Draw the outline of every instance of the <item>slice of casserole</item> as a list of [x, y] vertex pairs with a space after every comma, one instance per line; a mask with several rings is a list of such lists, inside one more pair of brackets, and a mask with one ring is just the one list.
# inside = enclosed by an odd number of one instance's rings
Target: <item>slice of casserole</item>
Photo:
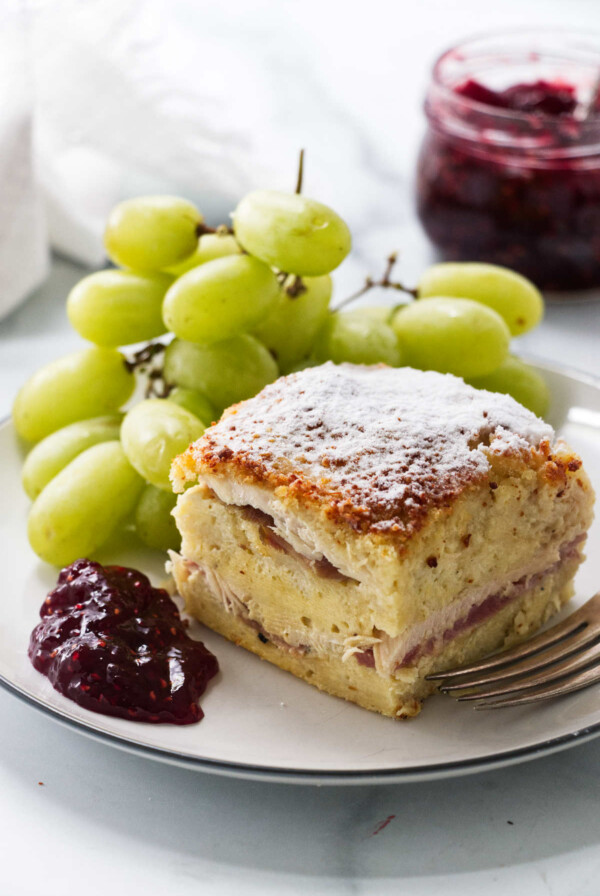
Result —
[[188, 611], [211, 629], [325, 691], [392, 717], [414, 716], [434, 686], [424, 679], [429, 673], [462, 664], [530, 635], [568, 600], [592, 515], [593, 492], [580, 460], [549, 426], [507, 396], [476, 390], [453, 376], [414, 370], [327, 364], [279, 379], [255, 397], [228, 409], [220, 420], [173, 463], [172, 476], [177, 491], [197, 481], [180, 495], [174, 515], [182, 535], [181, 555], [172, 555], [173, 574]]

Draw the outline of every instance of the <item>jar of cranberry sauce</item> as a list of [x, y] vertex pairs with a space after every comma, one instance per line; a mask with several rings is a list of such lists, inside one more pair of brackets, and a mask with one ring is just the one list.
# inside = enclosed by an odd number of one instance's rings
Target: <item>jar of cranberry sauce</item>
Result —
[[474, 39], [444, 53], [436, 63], [424, 106], [429, 126], [418, 159], [417, 196], [418, 214], [430, 239], [446, 260], [486, 261], [514, 268], [546, 290], [578, 290], [600, 286], [600, 48], [581, 34], [540, 30], [505, 33]]

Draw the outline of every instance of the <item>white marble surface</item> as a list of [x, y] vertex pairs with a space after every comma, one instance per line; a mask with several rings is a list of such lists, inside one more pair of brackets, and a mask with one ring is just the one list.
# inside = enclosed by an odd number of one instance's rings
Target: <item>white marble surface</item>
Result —
[[[112, 750], [68, 731], [0, 690], [0, 893], [15, 896], [83, 894], [209, 894], [406, 894], [410, 896], [502, 896], [511, 891], [538, 896], [596, 896], [600, 890], [600, 740], [548, 758], [498, 772], [419, 785], [329, 788], [249, 783], [180, 770]], [[239, 0], [201, 16], [201, 5], [178, 3], [179, 16], [219, 41], [263, 54], [271, 69], [267, 111], [278, 153], [309, 145], [311, 191], [336, 205], [349, 219], [356, 236], [356, 253], [340, 272], [337, 296], [343, 297], [392, 247], [402, 250], [401, 274], [410, 283], [429, 255], [412, 219], [409, 197], [410, 172], [420, 129], [419, 105], [428, 65], [435, 52], [462, 34], [484, 27], [535, 22], [552, 22], [600, 28], [600, 12], [595, 0], [507, 2], [493, 6], [479, 2], [372, 2], [355, 7], [334, 2], [257, 2], [250, 7]], [[63, 298], [82, 271], [58, 259], [45, 286], [0, 325], [0, 416], [7, 415], [16, 387], [39, 365], [80, 345], [66, 323]], [[600, 375], [600, 303], [552, 305], [541, 328], [521, 341], [521, 350]]]

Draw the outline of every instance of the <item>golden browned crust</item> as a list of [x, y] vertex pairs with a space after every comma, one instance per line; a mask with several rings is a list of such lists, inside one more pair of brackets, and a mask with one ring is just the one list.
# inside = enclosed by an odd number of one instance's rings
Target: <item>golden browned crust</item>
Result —
[[254, 398], [233, 407], [172, 465], [176, 488], [205, 475], [233, 478], [241, 484], [258, 485], [276, 493], [286, 504], [315, 508], [334, 524], [346, 526], [357, 532], [388, 535], [401, 544], [421, 529], [433, 510], [443, 515], [464, 491], [488, 485], [492, 490], [499, 470], [535, 469], [542, 480], [557, 485], [578, 469], [582, 462], [568, 449], [554, 446], [552, 429], [507, 396], [476, 390], [454, 377], [414, 370], [328, 364], [280, 379]]

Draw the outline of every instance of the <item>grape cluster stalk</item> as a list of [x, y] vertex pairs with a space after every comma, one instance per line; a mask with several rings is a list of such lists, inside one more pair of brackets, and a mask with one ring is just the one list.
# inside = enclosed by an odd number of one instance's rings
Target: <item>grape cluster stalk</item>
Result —
[[[481, 263], [436, 264], [425, 271], [414, 291], [391, 278], [396, 256], [391, 254], [381, 279], [368, 278], [361, 290], [332, 308], [332, 273], [351, 252], [351, 232], [341, 217], [329, 207], [302, 194], [303, 156], [295, 192], [256, 190], [244, 197], [232, 214], [233, 226], [209, 227], [193, 203], [174, 196], [144, 196], [122, 202], [110, 213], [105, 230], [105, 249], [114, 266], [85, 276], [67, 297], [68, 321], [89, 346], [40, 368], [23, 386], [14, 401], [13, 418], [17, 434], [31, 447], [23, 467], [23, 485], [32, 502], [27, 530], [33, 550], [47, 562], [61, 567], [94, 553], [119, 531], [131, 531], [148, 546], [160, 551], [179, 548], [179, 536], [171, 515], [175, 500], [169, 481], [170, 463], [232, 404], [251, 397], [276, 378], [323, 362], [409, 366], [462, 376], [477, 387], [509, 393], [538, 414], [546, 412], [547, 388], [537, 372], [509, 353], [510, 339], [536, 326], [543, 314], [543, 300], [534, 285], [511, 270]], [[348, 307], [374, 287], [403, 292], [410, 300], [397, 304]], [[138, 380], [144, 381], [144, 398], [131, 400]]]

